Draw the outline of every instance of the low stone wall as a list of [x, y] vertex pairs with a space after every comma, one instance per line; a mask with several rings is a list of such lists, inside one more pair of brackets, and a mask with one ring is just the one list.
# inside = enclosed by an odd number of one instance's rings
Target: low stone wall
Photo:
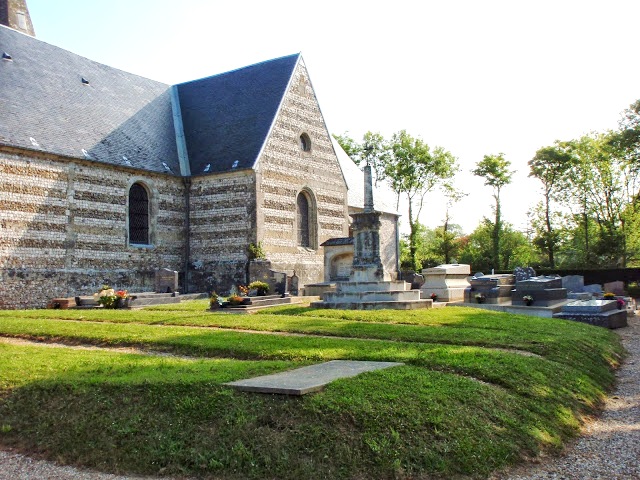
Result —
[[45, 308], [52, 298], [61, 297], [73, 297], [79, 295], [91, 295], [97, 292], [103, 284], [108, 284], [117, 289], [126, 289], [132, 291], [153, 291], [155, 271], [106, 270], [89, 272], [82, 270], [40, 270], [39, 269], [0, 269], [0, 285], [2, 285], [0, 297], [0, 309]]

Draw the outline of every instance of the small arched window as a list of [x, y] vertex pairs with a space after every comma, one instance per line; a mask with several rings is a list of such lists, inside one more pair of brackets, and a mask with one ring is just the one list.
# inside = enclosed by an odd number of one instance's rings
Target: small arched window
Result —
[[129, 244], [137, 244], [146, 245], [150, 243], [149, 238], [149, 199], [147, 191], [145, 187], [138, 183], [134, 183], [131, 187], [129, 193]]
[[309, 136], [305, 133], [302, 133], [299, 138], [300, 144], [300, 148], [305, 152], [309, 152], [311, 149], [311, 140]]
[[310, 221], [309, 202], [305, 194], [302, 192], [298, 194], [297, 201], [297, 221], [298, 233], [297, 237], [298, 245], [304, 247], [311, 247]]

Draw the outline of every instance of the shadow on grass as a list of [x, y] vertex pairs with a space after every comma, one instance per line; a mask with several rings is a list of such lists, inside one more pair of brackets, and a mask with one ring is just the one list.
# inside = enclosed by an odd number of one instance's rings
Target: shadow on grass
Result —
[[35, 347], [29, 352], [32, 364], [49, 362], [58, 372], [5, 390], [0, 403], [1, 443], [63, 462], [82, 465], [116, 473], [214, 475], [226, 478], [390, 478], [396, 476], [466, 475], [483, 476], [493, 470], [537, 453], [541, 449], [555, 449], [576, 430], [568, 422], [553, 422], [560, 405], [552, 397], [539, 406], [534, 399], [455, 375], [409, 366], [369, 373], [335, 382], [323, 392], [299, 398], [233, 392], [218, 382], [257, 370], [281, 369], [285, 362], [191, 361], [172, 359], [151, 359], [133, 355], [93, 352], [60, 352], [52, 359]]

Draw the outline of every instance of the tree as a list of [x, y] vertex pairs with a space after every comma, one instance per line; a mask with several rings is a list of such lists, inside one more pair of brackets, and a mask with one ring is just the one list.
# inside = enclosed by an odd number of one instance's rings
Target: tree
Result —
[[[493, 267], [492, 239], [494, 232], [494, 225], [492, 221], [485, 217], [474, 231], [466, 237], [461, 238], [461, 250], [459, 262], [469, 264], [474, 272], [482, 271], [487, 274]], [[536, 264], [538, 258], [526, 235], [516, 230], [508, 223], [503, 223], [502, 230], [503, 241], [500, 242], [500, 257], [504, 259], [503, 269], [507, 270], [520, 266]]]
[[343, 135], [332, 135], [345, 151], [358, 166], [363, 167], [368, 164], [372, 167], [374, 180], [375, 184], [385, 179], [385, 174], [386, 166], [390, 159], [390, 145], [381, 134], [368, 131], [363, 136], [361, 144], [350, 137], [346, 131]]
[[632, 162], [637, 163], [640, 158], [640, 99], [637, 100], [622, 112], [622, 117], [619, 123], [619, 138], [617, 139], [619, 147], [624, 150], [626, 159]]
[[482, 161], [478, 162], [477, 167], [471, 172], [475, 175], [485, 179], [485, 185], [493, 187], [493, 195], [495, 202], [495, 209], [494, 207], [495, 219], [491, 238], [492, 248], [492, 259], [491, 257], [492, 268], [500, 269], [500, 237], [501, 227], [500, 194], [502, 188], [511, 182], [513, 171], [509, 171], [510, 162], [504, 158], [504, 154], [501, 153], [497, 155], [485, 155]]
[[[629, 218], [637, 212], [638, 199], [637, 194], [640, 179], [637, 162], [630, 160], [627, 156], [628, 150], [623, 146], [619, 132], [608, 132], [598, 134], [586, 135], [577, 140], [567, 142], [568, 147], [577, 160], [570, 173], [574, 200], [573, 204], [579, 204], [583, 224], [581, 229], [585, 236], [585, 263], [589, 265], [595, 264], [626, 267], [629, 252], [626, 241], [628, 235], [627, 224]], [[592, 220], [597, 226], [597, 237], [594, 242], [591, 237], [593, 231], [589, 224]]]
[[555, 268], [555, 255], [559, 237], [554, 231], [552, 219], [551, 203], [562, 188], [566, 186], [568, 177], [567, 173], [572, 167], [574, 163], [574, 157], [556, 141], [555, 146], [542, 148], [538, 150], [533, 158], [528, 162], [530, 169], [529, 176], [539, 179], [543, 183], [544, 232], [536, 238], [536, 243], [547, 253], [549, 266]]
[[463, 235], [462, 229], [460, 225], [450, 223], [448, 213], [447, 214], [446, 220], [443, 225], [435, 229], [435, 241], [432, 250], [436, 257], [440, 260], [438, 263], [450, 264], [453, 260], [458, 258], [461, 248], [460, 239]]
[[435, 147], [433, 150], [419, 138], [414, 138], [403, 130], [393, 135], [391, 142], [391, 156], [386, 163], [384, 171], [384, 176], [397, 196], [406, 195], [408, 202], [408, 218], [410, 229], [409, 240], [410, 256], [413, 266], [416, 271], [421, 267], [417, 257], [417, 249], [418, 219], [422, 210], [426, 193], [453, 177], [457, 169], [457, 162], [455, 157], [441, 147]]
[[[433, 257], [432, 248], [435, 241], [435, 231], [416, 221], [416, 233], [414, 238], [415, 252], [415, 261], [412, 257], [410, 245], [409, 235], [403, 234], [400, 241], [400, 257], [401, 269], [406, 270], [412, 270], [418, 272], [436, 261]], [[417, 263], [420, 268], [415, 268]]]

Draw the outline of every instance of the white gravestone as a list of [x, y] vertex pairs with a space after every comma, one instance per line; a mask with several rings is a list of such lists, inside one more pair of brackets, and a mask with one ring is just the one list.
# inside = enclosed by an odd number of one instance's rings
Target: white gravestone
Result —
[[466, 264], [445, 264], [431, 268], [423, 269], [424, 283], [421, 288], [422, 298], [431, 298], [431, 294], [435, 292], [438, 301], [452, 302], [459, 301], [464, 301], [464, 291], [469, 285], [468, 278], [470, 275], [470, 265]]

